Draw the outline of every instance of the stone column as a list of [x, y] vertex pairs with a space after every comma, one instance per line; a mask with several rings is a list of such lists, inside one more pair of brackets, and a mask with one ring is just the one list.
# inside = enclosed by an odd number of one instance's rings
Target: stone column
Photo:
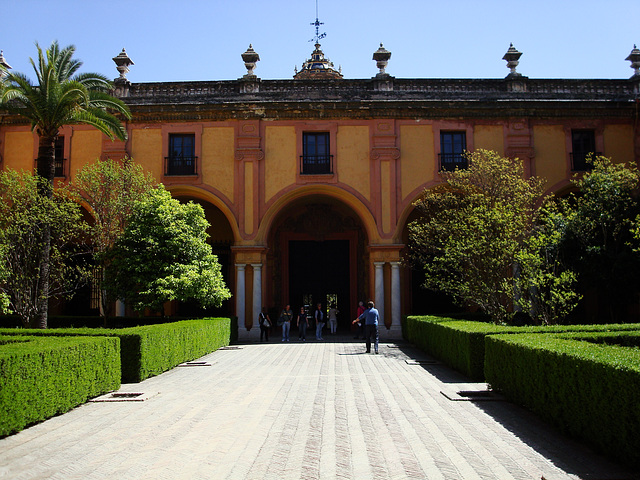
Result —
[[401, 338], [402, 334], [401, 323], [401, 299], [400, 276], [400, 262], [390, 262], [391, 266], [391, 329], [390, 336], [393, 338]]
[[236, 314], [238, 318], [238, 338], [246, 331], [245, 320], [245, 270], [246, 264], [236, 264]]
[[261, 272], [262, 264], [251, 264], [253, 271], [253, 318], [253, 326], [252, 331], [259, 332], [258, 316], [261, 311], [262, 307], [262, 285]]
[[385, 309], [384, 300], [385, 296], [384, 283], [384, 274], [383, 269], [385, 262], [374, 262], [375, 270], [375, 305], [379, 313], [379, 328], [381, 329], [384, 325], [384, 307]]

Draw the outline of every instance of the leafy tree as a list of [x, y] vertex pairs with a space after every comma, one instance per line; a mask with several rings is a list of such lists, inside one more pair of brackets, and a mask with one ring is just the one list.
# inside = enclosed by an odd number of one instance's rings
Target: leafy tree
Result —
[[35, 327], [40, 313], [41, 297], [40, 268], [41, 270], [40, 254], [43, 240], [42, 229], [50, 224], [50, 278], [49, 293], [53, 296], [69, 298], [80, 284], [88, 278], [88, 270], [81, 258], [89, 251], [82, 243], [88, 225], [82, 220], [81, 207], [66, 196], [62, 190], [56, 190], [51, 197], [39, 195], [37, 177], [30, 174], [7, 171], [0, 173], [0, 271], [5, 273], [4, 278], [0, 283], [0, 295], [9, 301], [9, 309], [20, 317], [25, 327]]
[[[141, 165], [135, 163], [126, 157], [123, 161], [111, 160], [100, 161], [87, 165], [77, 172], [70, 186], [71, 191], [75, 193], [88, 207], [94, 221], [90, 227], [90, 237], [94, 251], [94, 257], [102, 271], [108, 261], [106, 254], [115, 244], [116, 240], [123, 235], [127, 221], [132, 213], [134, 203], [147, 197], [157, 184], [150, 173], [145, 174]], [[101, 312], [106, 318], [110, 311], [113, 300], [102, 287], [102, 281], [100, 281], [101, 301]]]
[[[39, 137], [37, 172], [40, 177], [39, 190], [43, 196], [51, 197], [55, 170], [54, 162], [55, 141], [62, 126], [70, 124], [87, 124], [95, 127], [110, 138], [126, 139], [126, 132], [119, 119], [111, 111], [130, 118], [128, 107], [120, 100], [109, 95], [113, 85], [104, 76], [96, 73], [77, 73], [83, 62], [73, 58], [75, 47], [71, 45], [61, 49], [56, 41], [44, 52], [36, 42], [38, 60], [29, 59], [37, 77], [37, 84], [32, 84], [28, 77], [22, 73], [5, 71], [5, 77], [1, 87], [0, 103], [9, 111], [27, 118]], [[50, 226], [45, 224], [40, 231], [44, 238], [37, 243], [40, 247], [39, 289], [38, 326], [46, 329], [48, 315], [50, 256]]]
[[584, 292], [597, 292], [600, 318], [606, 321], [617, 322], [624, 320], [630, 302], [638, 292], [640, 281], [640, 258], [633, 248], [638, 245], [633, 233], [635, 220], [640, 213], [640, 203], [638, 197], [640, 190], [640, 174], [634, 164], [614, 164], [610, 158], [598, 157], [593, 160], [593, 169], [574, 182], [580, 191], [568, 200], [565, 207], [566, 231], [561, 245], [565, 262], [578, 273], [580, 289]]
[[108, 253], [110, 262], [107, 267], [105, 280], [108, 289], [118, 298], [124, 298], [139, 312], [146, 308], [164, 313], [164, 303], [173, 300], [185, 301], [196, 300], [203, 306], [219, 306], [222, 301], [230, 297], [230, 293], [224, 284], [219, 263], [210, 246], [206, 241], [208, 224], [201, 206], [193, 203], [182, 204], [176, 200], [161, 185], [146, 199], [135, 203], [123, 235]]
[[568, 268], [563, 260], [560, 246], [566, 234], [567, 218], [564, 212], [558, 209], [557, 205], [552, 203], [542, 208], [540, 222], [534, 229], [531, 235], [526, 239], [523, 248], [516, 253], [517, 265], [517, 273], [513, 281], [517, 289], [516, 304], [534, 320], [544, 325], [559, 323], [576, 307], [582, 296], [575, 291], [577, 280], [577, 274], [572, 270]]
[[525, 179], [522, 161], [504, 158], [492, 151], [480, 150], [468, 154], [469, 169], [442, 172], [443, 184], [425, 192], [415, 205], [422, 217], [409, 225], [410, 237], [409, 261], [424, 270], [425, 277], [424, 286], [429, 289], [446, 292], [462, 304], [478, 306], [498, 322], [506, 322], [517, 293], [513, 283], [513, 272], [519, 260], [518, 256], [532, 233], [539, 218], [539, 208], [543, 200], [544, 181], [536, 177]]

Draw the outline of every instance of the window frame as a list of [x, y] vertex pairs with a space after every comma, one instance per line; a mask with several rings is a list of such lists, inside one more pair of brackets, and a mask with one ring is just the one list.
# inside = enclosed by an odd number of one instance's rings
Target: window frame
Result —
[[[337, 122], [300, 122], [295, 124], [296, 140], [296, 180], [297, 184], [304, 184], [321, 182], [326, 183], [337, 183], [338, 179], [339, 161], [337, 154], [337, 136], [338, 126]], [[332, 161], [330, 173], [318, 174], [308, 174], [302, 173], [302, 161], [304, 153], [304, 133], [329, 133], [329, 154]]]
[[[586, 162], [586, 160], [590, 154], [597, 156], [602, 155], [602, 151], [598, 151], [597, 144], [597, 134], [596, 129], [588, 128], [572, 128], [570, 131], [570, 138], [571, 150], [569, 155], [570, 157], [570, 168], [572, 172], [587, 172], [592, 170], [593, 165]], [[584, 145], [579, 144], [584, 143], [584, 139], [576, 141], [577, 134], [585, 135], [586, 134], [590, 134], [590, 148], [584, 148]], [[580, 148], [576, 148], [576, 146], [580, 146]]]
[[[161, 126], [162, 142], [162, 182], [166, 184], [179, 183], [197, 183], [201, 182], [202, 170], [202, 138], [203, 128], [202, 124], [190, 124], [178, 125], [166, 124]], [[168, 167], [167, 163], [170, 156], [170, 136], [175, 134], [180, 135], [194, 135], [194, 173], [190, 174], [168, 174]]]
[[[468, 133], [466, 129], [442, 129], [438, 131], [440, 139], [438, 157], [438, 171], [454, 171], [456, 167], [465, 169], [468, 168], [468, 160], [462, 155], [466, 152], [469, 151], [467, 139], [468, 137]], [[451, 146], [452, 152], [444, 152], [445, 141], [444, 143], [445, 136], [451, 136]], [[462, 147], [459, 152], [455, 151], [456, 142], [454, 136], [458, 135], [462, 136]], [[447, 168], [445, 168], [445, 164], [442, 157], [447, 156], [451, 156], [453, 160], [450, 164], [447, 161]], [[461, 159], [456, 162], [456, 158]]]
[[[300, 175], [333, 175], [333, 156], [331, 153], [331, 136], [329, 131], [302, 131], [302, 148], [303, 152], [300, 161]], [[314, 153], [310, 153], [309, 150], [314, 150]], [[322, 149], [322, 153], [318, 152]]]

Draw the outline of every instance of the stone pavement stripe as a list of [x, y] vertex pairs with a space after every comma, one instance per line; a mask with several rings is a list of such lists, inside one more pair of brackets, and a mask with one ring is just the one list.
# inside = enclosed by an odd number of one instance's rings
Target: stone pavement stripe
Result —
[[346, 412], [349, 416], [347, 420], [350, 436], [351, 452], [351, 456], [350, 460], [353, 474], [352, 478], [363, 479], [368, 478], [372, 478], [372, 472], [366, 454], [365, 438], [359, 414], [361, 410], [365, 410], [366, 406], [364, 399], [360, 391], [355, 389], [354, 380], [356, 370], [360, 368], [360, 362], [356, 363], [357, 358], [352, 350], [342, 354], [346, 357], [347, 365], [347, 372], [353, 372], [350, 377], [351, 381], [345, 383]]

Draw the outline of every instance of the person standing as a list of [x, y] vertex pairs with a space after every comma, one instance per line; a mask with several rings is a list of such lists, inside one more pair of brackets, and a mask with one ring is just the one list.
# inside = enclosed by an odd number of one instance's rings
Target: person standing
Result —
[[323, 340], [322, 335], [322, 329], [325, 325], [324, 320], [324, 313], [322, 310], [322, 304], [318, 302], [317, 307], [314, 315], [316, 322], [316, 340]]
[[304, 307], [301, 307], [299, 313], [296, 318], [296, 323], [298, 328], [299, 334], [299, 340], [306, 342], [306, 331], [309, 324], [308, 323], [307, 315]]
[[269, 330], [271, 326], [271, 322], [269, 317], [267, 311], [266, 307], [262, 307], [262, 311], [259, 315], [260, 337], [260, 341], [262, 342], [264, 337], [267, 342], [269, 341]]
[[329, 310], [328, 314], [331, 334], [334, 335], [337, 333], [337, 315], [340, 311], [337, 309], [335, 304], [332, 304]]
[[[357, 333], [354, 339], [358, 339], [360, 338], [365, 339], [364, 324], [364, 322], [358, 322], [358, 328]], [[360, 300], [357, 309], [357, 318], [359, 318], [364, 312], [366, 310], [364, 306], [364, 302]]]
[[287, 304], [284, 310], [281, 312], [280, 319], [282, 323], [282, 342], [289, 342], [290, 326], [293, 315], [289, 304]]
[[352, 323], [360, 322], [364, 323], [365, 328], [366, 348], [366, 353], [370, 353], [371, 349], [371, 340], [374, 336], [374, 348], [375, 354], [378, 354], [379, 335], [378, 331], [379, 313], [375, 306], [373, 301], [369, 301], [367, 305], [368, 308], [357, 318]]

